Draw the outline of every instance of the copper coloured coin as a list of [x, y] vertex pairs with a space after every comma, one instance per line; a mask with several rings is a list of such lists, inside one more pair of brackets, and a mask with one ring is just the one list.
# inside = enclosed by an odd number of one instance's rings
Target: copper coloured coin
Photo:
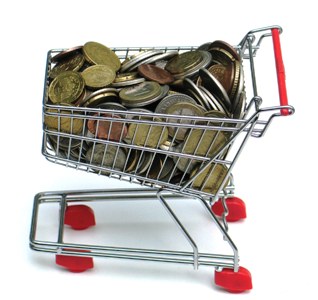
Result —
[[[95, 135], [96, 133], [97, 138], [110, 140], [115, 141], [119, 141], [127, 136], [127, 127], [124, 123], [124, 122], [119, 120], [122, 119], [118, 116], [110, 114], [103, 114], [100, 116], [110, 118], [109, 120], [103, 120], [89, 119], [87, 123], [88, 130], [93, 134]], [[98, 116], [98, 113], [94, 115]], [[119, 119], [118, 121], [114, 119]]]
[[139, 74], [149, 80], [157, 82], [160, 84], [168, 84], [174, 82], [174, 78], [172, 74], [165, 70], [161, 68], [151, 64], [143, 64], [139, 66], [138, 65], [138, 70]]
[[82, 50], [83, 46], [74, 46], [76, 47], [69, 48], [60, 52], [51, 58], [51, 62], [53, 63], [61, 61], [70, 56], [74, 55]]
[[223, 49], [232, 55], [234, 58], [235, 59], [240, 61], [241, 59], [239, 54], [235, 48], [228, 43], [222, 40], [216, 40], [210, 44], [210, 48], [209, 51], [215, 48]]

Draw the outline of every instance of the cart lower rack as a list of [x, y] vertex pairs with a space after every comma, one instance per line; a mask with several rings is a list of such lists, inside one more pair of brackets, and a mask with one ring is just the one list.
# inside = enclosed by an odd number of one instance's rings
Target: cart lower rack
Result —
[[[42, 192], [35, 195], [29, 246], [34, 250], [56, 254], [56, 263], [76, 272], [84, 271], [93, 267], [93, 257], [103, 257], [190, 264], [196, 269], [200, 266], [212, 266], [216, 268], [215, 283], [230, 292], [242, 292], [252, 288], [251, 275], [248, 270], [239, 265], [238, 249], [228, 234], [228, 222], [245, 218], [245, 203], [234, 195], [233, 168], [249, 137], [262, 137], [274, 118], [294, 114], [294, 108], [288, 104], [279, 38], [282, 29], [276, 25], [250, 31], [235, 48], [219, 41], [196, 47], [119, 48], [110, 49], [101, 47], [107, 54], [118, 58], [117, 77], [110, 87], [82, 91], [71, 101], [70, 96], [83, 80], [87, 87], [97, 83], [88, 74], [92, 69], [101, 68], [99, 79], [108, 80], [113, 71], [95, 63], [88, 67], [81, 64], [82, 72], [67, 70], [75, 62], [84, 61], [79, 51], [83, 51], [88, 61], [93, 64], [88, 47], [63, 50], [53, 50], [48, 53], [43, 102], [43, 140], [42, 153], [51, 162], [76, 169], [140, 185], [144, 188], [132, 189]], [[86, 204], [113, 201], [159, 201], [192, 247], [192, 251], [180, 251], [107, 246], [65, 242], [65, 224], [78, 231], [96, 225], [94, 211]], [[232, 251], [231, 255], [216, 253], [202, 253], [191, 235], [168, 202], [172, 200], [186, 201], [192, 198], [201, 203]], [[281, 105], [261, 108], [262, 99], [257, 92], [254, 58], [263, 40], [272, 35], [273, 41], [280, 99]], [[57, 240], [51, 241], [38, 239], [39, 212], [45, 203], [59, 206], [57, 221]], [[147, 71], [159, 68], [163, 72], [167, 70], [174, 72], [174, 81], [168, 84], [136, 76], [137, 70], [149, 79]], [[250, 64], [250, 82], [253, 89], [253, 98], [247, 104], [245, 87], [246, 79], [243, 70], [243, 61]], [[229, 86], [224, 78], [231, 80]], [[148, 66], [145, 70], [139, 66]]]

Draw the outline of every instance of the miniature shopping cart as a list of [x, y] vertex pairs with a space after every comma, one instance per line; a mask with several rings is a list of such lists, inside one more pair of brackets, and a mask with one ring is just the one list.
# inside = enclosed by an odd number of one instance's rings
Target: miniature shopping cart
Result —
[[[251, 275], [248, 270], [239, 265], [238, 250], [228, 233], [228, 222], [245, 218], [245, 206], [242, 200], [234, 196], [233, 168], [249, 138], [261, 138], [276, 117], [292, 115], [295, 109], [287, 103], [287, 99], [284, 72], [279, 38], [282, 30], [279, 26], [270, 26], [250, 31], [235, 48], [242, 59], [245, 70], [249, 66], [249, 76], [244, 78], [246, 86], [250, 85], [254, 95], [243, 107], [243, 115], [239, 118], [230, 118], [174, 115], [133, 110], [123, 110], [57, 105], [49, 104], [48, 97], [49, 73], [52, 63], [51, 58], [63, 50], [52, 50], [48, 52], [43, 101], [43, 119], [48, 117], [55, 118], [59, 124], [66, 120], [72, 128], [79, 120], [84, 125], [79, 132], [67, 132], [60, 130], [60, 124], [54, 131], [43, 123], [43, 139], [42, 152], [48, 161], [68, 167], [134, 184], [142, 186], [138, 188], [99, 190], [41, 192], [35, 195], [30, 236], [30, 247], [34, 250], [55, 254], [57, 264], [75, 272], [81, 272], [93, 267], [93, 257], [101, 257], [190, 264], [196, 269], [200, 266], [215, 266], [215, 283], [228, 291], [241, 292], [252, 288]], [[87, 203], [101, 203], [109, 201], [131, 201], [148, 200], [160, 202], [185, 237], [193, 251], [162, 250], [87, 244], [64, 241], [65, 227], [80, 230], [96, 225], [94, 211]], [[168, 202], [172, 200], [186, 201], [186, 199], [195, 199], [201, 203], [218, 230], [231, 248], [232, 254], [208, 253], [201, 253], [194, 239]], [[254, 58], [262, 42], [271, 36], [273, 42], [279, 90], [280, 106], [262, 107], [262, 100], [257, 90], [257, 85]], [[187, 147], [173, 147], [174, 135], [169, 146], [160, 147], [161, 139], [167, 129], [172, 128], [175, 135], [182, 130], [187, 130], [189, 137], [192, 133], [199, 132], [196, 142], [198, 146], [209, 138], [209, 147], [202, 152], [186, 151]], [[59, 212], [57, 216], [57, 240], [50, 241], [39, 239], [37, 234], [40, 228], [39, 215], [44, 204], [56, 204]], [[95, 135], [88, 135], [85, 129], [85, 124], [91, 120], [97, 123], [107, 122], [109, 128], [117, 128], [117, 138], [100, 138]], [[112, 48], [122, 61], [144, 48]], [[163, 51], [176, 50], [180, 52], [196, 50], [196, 47], [162, 47]], [[86, 147], [89, 145], [94, 152], [100, 151], [102, 159], [96, 161], [92, 154], [88, 155]], [[138, 129], [146, 132], [137, 142]], [[156, 131], [156, 144], [148, 142]], [[227, 139], [216, 147], [221, 135]], [[127, 139], [127, 128], [135, 128]], [[182, 163], [184, 170], [180, 175], [178, 165]], [[105, 163], [110, 154], [111, 162]]]

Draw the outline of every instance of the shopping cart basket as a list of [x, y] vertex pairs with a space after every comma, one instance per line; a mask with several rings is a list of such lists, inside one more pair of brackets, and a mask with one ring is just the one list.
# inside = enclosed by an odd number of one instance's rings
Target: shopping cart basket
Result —
[[[275, 117], [292, 115], [295, 109], [287, 103], [284, 69], [280, 47], [280, 34], [283, 30], [278, 26], [271, 26], [249, 31], [235, 48], [245, 68], [249, 65], [250, 75], [243, 80], [243, 74], [238, 84], [242, 86], [250, 83], [254, 94], [249, 102], [245, 102], [244, 92], [237, 96], [239, 111], [234, 117], [196, 116], [147, 111], [140, 109], [123, 110], [116, 108], [96, 108], [87, 106], [63, 105], [52, 104], [47, 96], [50, 82], [49, 73], [54, 64], [52, 58], [65, 49], [48, 51], [43, 102], [43, 138], [42, 153], [48, 161], [68, 167], [140, 185], [141, 188], [98, 190], [42, 192], [35, 195], [30, 236], [30, 247], [34, 250], [56, 254], [56, 263], [76, 272], [84, 271], [93, 267], [93, 257], [103, 257], [190, 264], [196, 269], [200, 266], [214, 266], [216, 270], [215, 275], [215, 283], [227, 290], [234, 292], [241, 292], [252, 288], [251, 275], [248, 270], [239, 265], [239, 257], [237, 248], [228, 233], [228, 221], [234, 221], [245, 217], [244, 202], [234, 196], [234, 187], [232, 170], [248, 139], [262, 137]], [[121, 247], [64, 242], [65, 224], [74, 229], [85, 229], [96, 224], [94, 213], [91, 207], [83, 203], [101, 202], [111, 200], [154, 200], [160, 202], [186, 238], [192, 248], [192, 252]], [[189, 198], [198, 200], [202, 204], [232, 250], [232, 255], [199, 252], [197, 244], [168, 202], [177, 199], [184, 200]], [[280, 106], [262, 107], [262, 98], [258, 95], [254, 60], [263, 40], [272, 36], [274, 48], [280, 102]], [[55, 203], [59, 207], [57, 239], [52, 241], [38, 239], [37, 234], [39, 227], [38, 216], [43, 204]], [[185, 52], [194, 51], [198, 47], [158, 47], [154, 48], [112, 48], [122, 62], [140, 51], [152, 49], [165, 53], [171, 51]], [[88, 124], [94, 124], [95, 129], [103, 126], [108, 129], [102, 133], [98, 131], [88, 134], [87, 129]], [[47, 120], [56, 124], [53, 130], [48, 124]], [[176, 143], [182, 135], [182, 143]], [[63, 130], [63, 126], [67, 126], [69, 130]], [[169, 144], [163, 144], [169, 138]]]

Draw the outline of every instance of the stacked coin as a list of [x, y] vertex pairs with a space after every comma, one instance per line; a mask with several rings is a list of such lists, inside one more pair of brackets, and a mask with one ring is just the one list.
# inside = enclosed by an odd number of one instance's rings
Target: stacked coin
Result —
[[[109, 175], [114, 171], [133, 176], [140, 180], [177, 185], [192, 179], [191, 187], [209, 193], [215, 193], [224, 178], [227, 169], [224, 165], [217, 163], [206, 165], [210, 158], [224, 158], [225, 153], [224, 149], [235, 130], [231, 130], [235, 122], [226, 122], [232, 118], [243, 118], [245, 106], [244, 77], [240, 58], [236, 50], [223, 41], [215, 41], [187, 51], [148, 49], [138, 51], [124, 58], [117, 56], [116, 51], [96, 42], [88, 42], [83, 45], [64, 50], [51, 58], [51, 67], [49, 72], [47, 108], [44, 113], [44, 123], [50, 131], [49, 137], [50, 147], [61, 157], [86, 164], [100, 174]], [[56, 109], [51, 105], [59, 105]]]

